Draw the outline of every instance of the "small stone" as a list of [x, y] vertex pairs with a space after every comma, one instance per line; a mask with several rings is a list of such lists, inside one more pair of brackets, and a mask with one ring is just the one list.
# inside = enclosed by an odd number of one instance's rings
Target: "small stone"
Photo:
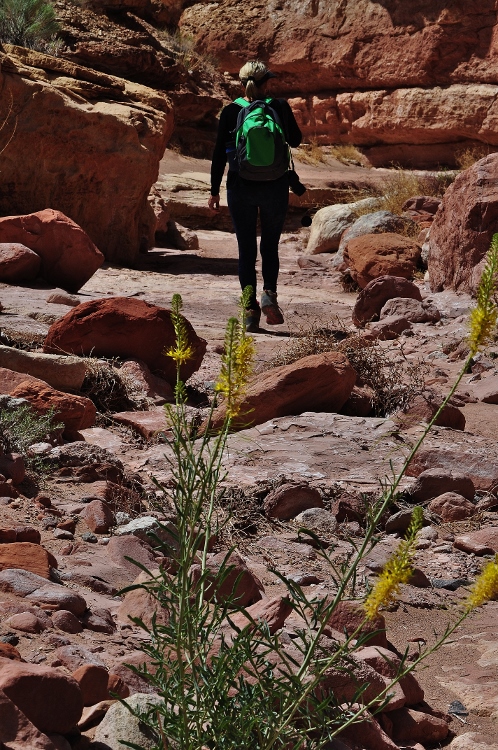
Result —
[[42, 632], [45, 628], [41, 620], [31, 613], [27, 612], [14, 615], [7, 620], [6, 624], [16, 630], [28, 633], [35, 634]]
[[432, 499], [428, 507], [430, 511], [441, 517], [443, 523], [462, 520], [472, 517], [476, 513], [476, 508], [474, 504], [463, 496], [455, 492], [446, 492]]
[[287, 520], [293, 518], [304, 511], [311, 508], [323, 508], [323, 502], [319, 491], [305, 484], [284, 484], [268, 494], [264, 501], [264, 508], [267, 516], [283, 520]]
[[466, 579], [441, 579], [432, 578], [430, 581], [433, 588], [440, 589], [446, 589], [452, 591], [456, 591], [459, 587], [466, 586], [470, 585], [470, 581]]
[[54, 528], [53, 534], [54, 538], [59, 539], [63, 539], [70, 540], [74, 539], [74, 534], [69, 531], [62, 529], [58, 528]]
[[90, 532], [85, 532], [81, 535], [81, 539], [86, 542], [91, 543], [97, 543], [98, 539], [96, 535]]
[[73, 613], [66, 610], [60, 610], [52, 613], [52, 621], [55, 627], [64, 632], [74, 634], [81, 632], [83, 628], [79, 620]]

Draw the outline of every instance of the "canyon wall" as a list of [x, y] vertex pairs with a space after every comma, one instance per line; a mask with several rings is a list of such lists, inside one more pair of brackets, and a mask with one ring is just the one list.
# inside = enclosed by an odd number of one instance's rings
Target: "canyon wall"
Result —
[[217, 57], [223, 70], [234, 75], [246, 59], [263, 58], [279, 76], [275, 91], [289, 98], [306, 136], [324, 143], [355, 143], [365, 148], [373, 163], [387, 163], [389, 159], [416, 166], [431, 166], [437, 163], [450, 163], [457, 147], [477, 143], [498, 146], [498, 130], [496, 126], [498, 85], [497, 0], [409, 0], [300, 0], [223, 0], [217, 3], [196, 3], [185, 9], [179, 22], [181, 30], [196, 37], [198, 49]]

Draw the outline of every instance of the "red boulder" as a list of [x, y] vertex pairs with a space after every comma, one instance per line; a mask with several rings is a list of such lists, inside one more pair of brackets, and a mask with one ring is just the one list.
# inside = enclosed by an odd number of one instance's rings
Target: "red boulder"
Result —
[[415, 241], [407, 237], [389, 232], [379, 234], [366, 234], [349, 241], [345, 250], [344, 259], [349, 265], [351, 276], [362, 289], [373, 279], [383, 276], [389, 275], [411, 279], [416, 271], [421, 253], [421, 248]]
[[72, 292], [77, 292], [104, 262], [104, 257], [80, 226], [59, 211], [46, 209], [35, 213], [25, 215], [0, 218], [0, 243], [20, 243], [32, 250], [41, 258], [41, 276], [50, 283]]
[[412, 282], [404, 278], [396, 276], [386, 275], [377, 278], [368, 283], [359, 294], [353, 310], [352, 317], [353, 322], [358, 328], [373, 320], [377, 320], [380, 313], [386, 302], [391, 299], [400, 297], [415, 299], [421, 302], [422, 298], [419, 287]]
[[[165, 350], [175, 345], [175, 335], [170, 310], [137, 299], [117, 297], [113, 298], [93, 300], [76, 307], [50, 327], [43, 350], [48, 353], [72, 353], [87, 355], [91, 353], [95, 356], [130, 358], [144, 361], [152, 371], [156, 372], [173, 385], [176, 381], [176, 368], [174, 360], [165, 354]], [[181, 371], [182, 380], [186, 380], [200, 367], [206, 348], [206, 342], [197, 336], [189, 322], [185, 320], [189, 342], [194, 351], [193, 357], [182, 366]]]
[[448, 288], [471, 293], [475, 291], [480, 279], [484, 264], [484, 258], [489, 248], [492, 237], [496, 230], [498, 218], [498, 153], [493, 153], [480, 160], [459, 175], [446, 191], [430, 231], [428, 266], [431, 289], [438, 292]]
[[40, 665], [31, 664], [0, 658], [0, 688], [5, 694], [41, 732], [65, 734], [74, 728], [81, 716], [83, 705], [80, 688], [76, 680], [59, 670]]
[[12, 397], [26, 399], [31, 405], [34, 411], [39, 414], [46, 414], [53, 408], [55, 422], [62, 422], [68, 431], [76, 431], [92, 427], [96, 417], [96, 409], [92, 401], [88, 398], [58, 391], [47, 384], [32, 379], [18, 385], [11, 393]]

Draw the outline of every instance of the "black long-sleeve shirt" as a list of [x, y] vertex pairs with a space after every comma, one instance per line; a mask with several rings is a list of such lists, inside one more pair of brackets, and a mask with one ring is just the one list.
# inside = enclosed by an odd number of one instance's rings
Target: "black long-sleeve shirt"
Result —
[[[212, 158], [211, 171], [211, 195], [216, 196], [219, 192], [227, 160], [226, 148], [228, 144], [235, 140], [234, 132], [236, 128], [238, 115], [242, 106], [233, 102], [221, 110], [217, 138]], [[297, 147], [301, 144], [302, 135], [290, 106], [285, 99], [274, 99], [269, 103], [280, 117], [287, 143], [292, 147]], [[237, 172], [229, 170], [227, 177], [227, 188], [231, 188], [236, 178]]]

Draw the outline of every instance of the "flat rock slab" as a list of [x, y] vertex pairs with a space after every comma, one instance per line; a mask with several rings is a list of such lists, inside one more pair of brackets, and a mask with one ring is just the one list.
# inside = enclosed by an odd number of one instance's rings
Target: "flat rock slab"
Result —
[[126, 425], [130, 427], [136, 432], [146, 439], [149, 440], [156, 436], [159, 432], [169, 431], [165, 412], [163, 408], [158, 408], [140, 412], [122, 412], [113, 414], [113, 419], [118, 422]]
[[472, 480], [477, 490], [491, 490], [498, 482], [498, 443], [494, 440], [460, 431], [442, 428], [436, 428], [429, 436], [413, 460], [407, 472], [409, 476], [417, 476], [426, 469], [439, 468], [463, 474]]
[[123, 447], [123, 441], [119, 436], [107, 429], [98, 427], [94, 427], [78, 431], [87, 443], [106, 449], [113, 452]]
[[471, 532], [457, 536], [454, 541], [454, 547], [468, 553], [473, 553], [478, 556], [483, 555], [490, 555], [498, 552], [498, 527], [486, 527], [477, 531]]

